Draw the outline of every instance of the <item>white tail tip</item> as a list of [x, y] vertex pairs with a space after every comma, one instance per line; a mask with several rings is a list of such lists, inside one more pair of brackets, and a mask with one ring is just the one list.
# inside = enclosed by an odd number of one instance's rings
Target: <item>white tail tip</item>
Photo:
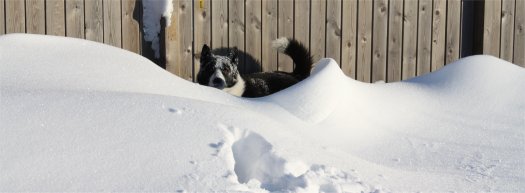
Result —
[[287, 37], [282, 37], [278, 39], [277, 39], [272, 42], [272, 47], [278, 51], [284, 53], [288, 46], [290, 41], [289, 40]]

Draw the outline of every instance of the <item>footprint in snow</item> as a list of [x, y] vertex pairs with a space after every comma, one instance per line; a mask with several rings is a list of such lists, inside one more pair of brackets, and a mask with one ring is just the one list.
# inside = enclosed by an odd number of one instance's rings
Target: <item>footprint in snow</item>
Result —
[[174, 108], [169, 108], [168, 111], [172, 113], [174, 113], [178, 115], [181, 115], [182, 114], [182, 110]]

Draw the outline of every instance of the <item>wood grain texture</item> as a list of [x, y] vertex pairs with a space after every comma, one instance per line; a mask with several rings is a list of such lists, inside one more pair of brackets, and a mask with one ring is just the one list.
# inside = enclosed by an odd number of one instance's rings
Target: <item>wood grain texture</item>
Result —
[[213, 30], [211, 36], [211, 47], [214, 48], [228, 47], [228, 28], [229, 24], [228, 15], [228, 0], [214, 0], [208, 2], [211, 3], [211, 24]]
[[25, 33], [25, 10], [24, 1], [16, 0], [6, 0], [5, 3], [5, 27], [6, 33]]
[[341, 31], [341, 10], [342, 2], [339, 0], [327, 0], [327, 4], [326, 33], [325, 38], [326, 36], [326, 54], [325, 54], [327, 58], [332, 58], [339, 64], [341, 64], [341, 36], [342, 38]]
[[136, 21], [142, 18], [136, 18], [140, 16], [138, 16], [137, 12], [140, 13], [140, 10], [135, 10], [140, 8], [137, 4], [137, 0], [122, 0], [122, 48], [132, 52], [140, 54], [141, 52], [140, 21]]
[[420, 0], [419, 4], [418, 35], [418, 44], [417, 49], [418, 53], [417, 60], [417, 75], [422, 75], [427, 73], [431, 71], [431, 50], [432, 44], [431, 46], [432, 38], [432, 0]]
[[278, 5], [277, 0], [263, 0], [262, 3], [263, 8], [262, 19], [262, 60], [261, 62], [263, 71], [274, 71], [278, 70], [277, 52], [272, 47], [272, 41], [278, 38], [278, 19], [277, 21]]
[[326, 19], [326, 1], [312, 0], [311, 3], [311, 13], [310, 43], [310, 50], [313, 57], [314, 61], [317, 61], [325, 57], [325, 40], [326, 42], [325, 33], [326, 27], [325, 23]]
[[518, 65], [525, 67], [525, 13], [525, 1], [518, 0], [517, 2], [516, 0], [516, 13], [515, 22], [514, 43], [514, 47], [513, 62]]
[[46, 0], [46, 34], [60, 36], [65, 36], [65, 8], [64, 1], [62, 0]]
[[445, 63], [445, 54], [446, 32], [446, 23], [447, 11], [446, 0], [433, 0], [432, 35], [432, 52], [431, 71], [434, 71], [443, 67]]
[[5, 0], [0, 0], [0, 35], [7, 33], [5, 31], [5, 10], [4, 3], [5, 5]]
[[100, 42], [104, 42], [103, 23], [103, 11], [102, 0], [88, 0], [86, 1], [85, 2], [85, 38], [88, 40]]
[[342, 14], [342, 43], [341, 50], [342, 48], [341, 54], [342, 52], [341, 59], [341, 68], [344, 73], [348, 76], [354, 79], [356, 78], [356, 63], [357, 29], [357, 0], [353, 0], [351, 1], [342, 1], [342, 7], [343, 5]]
[[193, 10], [194, 26], [194, 48], [192, 49], [194, 58], [194, 63], [193, 69], [194, 73], [198, 73], [200, 66], [200, 62], [199, 58], [201, 49], [204, 44], [211, 45], [211, 20], [210, 16], [211, 8], [211, 1], [198, 0], [194, 0], [193, 4], [194, 4]]
[[357, 51], [357, 68], [356, 66], [357, 74], [357, 80], [364, 82], [371, 82], [371, 78], [372, 40], [372, 27], [373, 9], [373, 5], [372, 1], [366, 0], [358, 0], [358, 28]]
[[403, 48], [402, 71], [402, 78], [403, 80], [411, 78], [416, 76], [417, 53], [418, 39], [418, 0], [405, 0], [404, 4], [403, 25]]
[[310, 0], [295, 0], [294, 4], [295, 8], [294, 15], [295, 20], [294, 21], [294, 38], [298, 41], [305, 45], [309, 49], [310, 39]]
[[388, 11], [389, 5], [388, 0], [376, 0], [374, 3], [374, 15], [372, 37], [372, 47], [373, 51], [372, 60], [372, 82], [381, 81], [379, 80], [386, 81], [387, 52], [388, 32]]
[[84, 18], [84, 1], [82, 0], [67, 0], [66, 2], [65, 0], [66, 6], [66, 36], [70, 37], [83, 38], [85, 37]]
[[37, 34], [45, 34], [46, 25], [45, 16], [45, 1], [43, 0], [26, 0], [26, 33]]
[[[279, 8], [278, 17], [278, 37], [284, 37], [293, 38], [294, 34], [293, 30], [294, 20], [294, 0], [279, 0], [278, 3], [278, 10]], [[294, 67], [293, 60], [286, 55], [282, 54], [278, 54], [278, 70], [282, 71], [291, 72]]]
[[387, 82], [401, 81], [402, 75], [402, 67], [403, 35], [403, 0], [391, 0], [389, 7], [390, 7], [389, 11], [388, 48], [388, 55], [387, 78]]
[[122, 36], [121, 21], [122, 23], [121, 16], [121, 6], [120, 1], [110, 0], [103, 0], [104, 26], [104, 43], [117, 47], [122, 47]]
[[461, 0], [448, 0], [447, 10], [448, 14], [447, 13], [446, 38], [445, 63], [446, 65], [454, 61], [459, 59], [460, 55], [461, 31]]
[[[245, 20], [244, 16], [245, 12], [244, 7], [244, 0], [229, 0], [229, 24], [230, 22], [229, 29], [229, 47], [236, 47], [239, 51], [244, 52], [245, 50]], [[240, 72], [243, 73], [247, 71], [244, 65], [239, 65], [238, 67]], [[243, 64], [245, 60], [243, 55], [239, 55], [239, 59]]]
[[487, 54], [499, 57], [500, 40], [501, 14], [501, 0], [486, 0], [485, 3], [484, 21], [483, 50], [483, 54]]
[[[261, 12], [262, 4], [262, 0], [246, 0], [246, 44], [245, 51], [251, 55], [256, 61], [262, 61], [262, 55], [261, 51], [262, 47], [262, 17]], [[258, 72], [262, 71], [261, 66], [247, 64], [245, 67], [247, 72]]]
[[500, 58], [510, 62], [514, 61], [513, 60], [513, 53], [514, 37], [514, 33], [515, 5], [516, 1], [512, 0], [502, 0], [501, 23], [501, 36], [500, 43], [501, 41], [500, 48]]
[[192, 48], [193, 34], [192, 21], [193, 13], [192, 0], [174, 0], [173, 5], [174, 7], [171, 18], [171, 25], [166, 30], [166, 53], [170, 53], [166, 57], [166, 70], [173, 73], [186, 80], [193, 81], [193, 63]]

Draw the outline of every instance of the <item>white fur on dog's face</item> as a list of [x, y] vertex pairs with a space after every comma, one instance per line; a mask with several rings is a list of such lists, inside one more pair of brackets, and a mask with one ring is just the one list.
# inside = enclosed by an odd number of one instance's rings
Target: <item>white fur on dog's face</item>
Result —
[[205, 44], [201, 53], [201, 60], [200, 58], [201, 67], [197, 76], [197, 80], [199, 84], [208, 86], [223, 90], [229, 93], [237, 96], [241, 96], [244, 91], [244, 84], [237, 68], [238, 63], [238, 59], [236, 55], [236, 51], [232, 51], [229, 55], [225, 56], [217, 55], [212, 54], [210, 48]]

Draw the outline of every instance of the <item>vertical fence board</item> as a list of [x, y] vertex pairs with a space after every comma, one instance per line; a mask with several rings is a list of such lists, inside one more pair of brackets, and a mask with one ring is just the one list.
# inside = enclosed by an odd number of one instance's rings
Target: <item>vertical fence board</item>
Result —
[[193, 80], [193, 67], [192, 44], [193, 39], [192, 12], [192, 0], [173, 0], [173, 6], [174, 6], [171, 18], [171, 25], [166, 30], [166, 53], [169, 53], [166, 58], [166, 70], [173, 73], [184, 79], [191, 81]]
[[138, 7], [136, 7], [137, 3], [137, 0], [123, 0], [122, 3], [122, 48], [132, 52], [140, 54], [141, 49], [140, 46], [141, 41], [140, 32], [140, 23], [136, 20], [139, 18], [133, 18], [135, 17], [134, 13]]
[[[245, 50], [245, 23], [244, 16], [245, 12], [244, 7], [244, 0], [229, 0], [229, 23], [230, 21], [229, 30], [229, 47], [236, 47], [239, 51], [244, 52]], [[244, 65], [239, 65], [239, 72], [244, 73], [246, 69]], [[244, 64], [245, 59], [243, 55], [239, 55], [239, 61]]]
[[25, 10], [24, 1], [16, 0], [6, 0], [5, 3], [5, 11], [6, 17], [5, 15], [6, 27], [6, 33], [24, 33], [25, 31]]
[[263, 45], [262, 52], [262, 67], [263, 71], [273, 71], [278, 70], [277, 52], [271, 48], [272, 43], [270, 43], [278, 37], [278, 32], [277, 30], [278, 26], [277, 15], [278, 11], [277, 0], [263, 0], [262, 3], [263, 8], [262, 19], [262, 47]]
[[325, 35], [326, 39], [326, 57], [332, 58], [339, 64], [341, 64], [341, 6], [342, 4], [340, 0], [327, 0], [327, 4], [326, 33]]
[[311, 3], [311, 14], [310, 18], [311, 18], [310, 39], [310, 50], [313, 57], [314, 61], [318, 61], [320, 59], [325, 57], [325, 33], [326, 5], [326, 1], [312, 0]]
[[356, 44], [357, 32], [357, 0], [347, 1], [342, 0], [342, 4], [343, 8], [342, 9], [342, 45], [341, 50], [342, 48], [341, 69], [346, 75], [356, 79], [356, 48], [357, 42]]
[[516, 0], [516, 9], [515, 16], [516, 14], [515, 22], [514, 43], [514, 47], [513, 62], [523, 67], [525, 67], [525, 53], [525, 40], [525, 1], [520, 0]]
[[[278, 37], [286, 37], [293, 38], [294, 13], [293, 9], [294, 5], [294, 0], [279, 0], [278, 3], [278, 10], [279, 8], [278, 17]], [[281, 71], [291, 72], [293, 69], [293, 60], [289, 57], [283, 54], [278, 54], [278, 69]]]
[[103, 26], [103, 17], [102, 0], [86, 0], [85, 3], [85, 39], [93, 41], [102, 42], [104, 41]]
[[390, 2], [388, 32], [388, 55], [387, 78], [387, 82], [400, 81], [401, 79], [402, 58], [402, 54], [403, 28], [403, 0], [391, 0]]
[[404, 4], [403, 25], [403, 45], [402, 68], [402, 79], [408, 79], [416, 76], [417, 53], [418, 25], [418, 0], [405, 0]]
[[[246, 52], [250, 54], [256, 61], [261, 61], [262, 57], [261, 49], [262, 45], [262, 21], [261, 17], [262, 0], [246, 0], [246, 49], [245, 47]], [[261, 66], [255, 66], [252, 64], [247, 64], [246, 68], [247, 72], [257, 72], [261, 71]]]
[[417, 75], [422, 75], [431, 71], [431, 41], [432, 35], [431, 37], [432, 31], [432, 0], [420, 0], [419, 2], [418, 37], [418, 46], [417, 67], [416, 65], [417, 71]]
[[27, 33], [36, 34], [45, 34], [45, 1], [43, 0], [26, 0], [26, 31]]
[[447, 10], [448, 14], [447, 13], [446, 36], [446, 40], [445, 61], [445, 65], [459, 59], [460, 55], [460, 45], [461, 39], [460, 41], [461, 25], [461, 0], [448, 0]]
[[0, 0], [0, 35], [5, 34], [5, 11], [4, 13], [5, 8], [4, 6], [5, 0]]
[[446, 0], [434, 0], [433, 5], [432, 38], [432, 55], [431, 70], [434, 71], [444, 66], [445, 60], [445, 54], [444, 54], [446, 38], [445, 36], [446, 30], [446, 12], [447, 14]]
[[122, 34], [121, 27], [121, 8], [120, 1], [108, 0], [103, 0], [103, 8], [104, 22], [103, 20], [104, 26], [104, 43], [117, 47], [121, 47], [122, 41], [121, 32]]
[[65, 1], [66, 5], [66, 36], [70, 37], [83, 38], [84, 38], [85, 34], [84, 29], [84, 1], [82, 0], [67, 0], [69, 1]]
[[65, 10], [64, 1], [62, 0], [46, 0], [46, 34], [60, 36], [64, 36], [65, 34]]
[[517, 1], [511, 0], [502, 0], [501, 23], [501, 35], [500, 56], [501, 58], [510, 62], [514, 61], [513, 60], [513, 55], [514, 33], [514, 20], [515, 2]]
[[483, 53], [499, 57], [500, 39], [501, 15], [501, 0], [486, 0], [485, 3], [484, 22], [483, 49]]
[[309, 41], [310, 31], [310, 1], [308, 0], [296, 0], [294, 6], [295, 6], [294, 21], [294, 38], [305, 45], [308, 49], [309, 48], [310, 40]]
[[211, 3], [210, 1], [198, 0], [194, 0], [194, 7], [193, 11], [194, 23], [194, 48], [192, 49], [194, 57], [194, 73], [198, 73], [200, 66], [199, 58], [195, 56], [201, 56], [195, 53], [200, 53], [200, 52], [204, 44], [211, 45], [211, 23], [210, 14], [211, 8], [210, 10]]
[[212, 30], [211, 39], [212, 43], [211, 44], [212, 48], [228, 47], [228, 10], [228, 0], [210, 0], [212, 12], [211, 13], [212, 17], [211, 18], [211, 23], [213, 31]]
[[372, 27], [373, 9], [373, 5], [372, 1], [366, 0], [358, 0], [358, 30], [357, 65], [356, 69], [357, 71], [357, 80], [365, 82], [371, 82], [371, 65], [372, 43]]
[[377, 0], [374, 4], [374, 12], [372, 38], [372, 47], [373, 51], [372, 60], [372, 82], [374, 82], [382, 80], [386, 80], [387, 50], [388, 16], [388, 0]]

